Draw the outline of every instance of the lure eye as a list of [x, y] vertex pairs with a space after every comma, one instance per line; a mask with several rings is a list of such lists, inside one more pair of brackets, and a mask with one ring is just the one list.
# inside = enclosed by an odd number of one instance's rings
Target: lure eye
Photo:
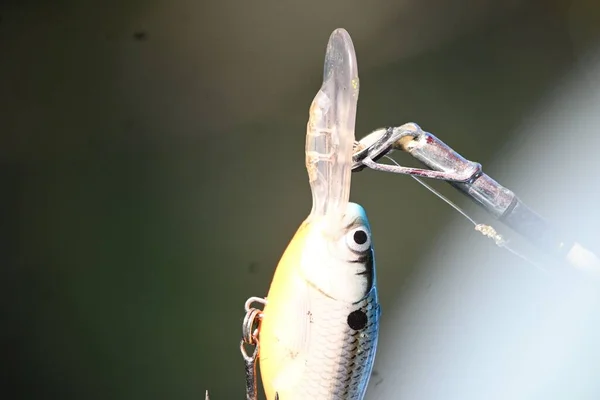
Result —
[[371, 244], [371, 239], [369, 233], [363, 228], [356, 228], [347, 233], [346, 238], [346, 242], [349, 248], [354, 252], [361, 253], [366, 252], [370, 248]]

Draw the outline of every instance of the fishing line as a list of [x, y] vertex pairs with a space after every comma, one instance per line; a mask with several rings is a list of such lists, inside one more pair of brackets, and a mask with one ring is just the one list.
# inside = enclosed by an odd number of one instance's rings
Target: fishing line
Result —
[[[509, 242], [490, 225], [480, 224], [457, 205], [449, 199], [440, 193], [438, 191], [418, 177], [413, 175], [409, 175], [415, 180], [462, 215], [466, 219], [473, 224], [476, 231], [493, 240], [497, 246], [505, 249], [511, 253], [519, 257], [532, 265], [541, 271], [546, 272], [550, 272], [520, 252], [510, 247]], [[387, 155], [383, 156], [399, 167], [400, 166], [394, 159]]]

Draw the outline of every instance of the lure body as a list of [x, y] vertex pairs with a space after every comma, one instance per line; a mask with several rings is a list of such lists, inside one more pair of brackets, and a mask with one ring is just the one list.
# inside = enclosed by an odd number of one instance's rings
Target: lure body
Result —
[[297, 399], [326, 400], [341, 399], [358, 400], [364, 397], [373, 366], [377, 345], [380, 310], [377, 293], [374, 254], [371, 239], [371, 231], [365, 211], [360, 205], [349, 202], [350, 178], [358, 86], [356, 60], [351, 40], [345, 30], [337, 30], [331, 35], [327, 50], [323, 85], [312, 103], [307, 129], [306, 162], [313, 199], [313, 207], [309, 216], [301, 225], [285, 251], [278, 265], [269, 290], [260, 327], [260, 366], [263, 385], [268, 399], [292, 400]]
[[[263, 384], [268, 399], [274, 399], [277, 391], [280, 400], [297, 399], [363, 399], [371, 372], [378, 339], [379, 312], [373, 252], [370, 243], [363, 253], [359, 254], [344, 248], [347, 240], [354, 240], [355, 232], [366, 232], [370, 237], [370, 231], [363, 208], [358, 205], [350, 203], [342, 223], [328, 236], [322, 225], [332, 221], [306, 221], [299, 229], [280, 260], [268, 295], [260, 330], [260, 365]], [[347, 252], [349, 258], [339, 257]]]

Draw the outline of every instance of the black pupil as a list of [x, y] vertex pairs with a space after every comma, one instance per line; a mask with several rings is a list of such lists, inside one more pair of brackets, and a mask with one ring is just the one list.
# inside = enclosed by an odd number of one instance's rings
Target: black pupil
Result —
[[361, 245], [365, 244], [367, 242], [368, 238], [366, 232], [362, 230], [359, 230], [355, 231], [353, 238], [356, 244]]

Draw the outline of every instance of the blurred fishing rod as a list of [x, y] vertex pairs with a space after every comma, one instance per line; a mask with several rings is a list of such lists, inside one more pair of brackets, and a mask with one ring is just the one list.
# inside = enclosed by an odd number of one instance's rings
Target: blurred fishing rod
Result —
[[[353, 172], [358, 172], [366, 167], [374, 170], [408, 175], [415, 177], [443, 180], [470, 198], [496, 219], [521, 235], [547, 255], [561, 262], [565, 262], [572, 267], [596, 274], [600, 274], [600, 259], [591, 251], [572, 239], [564, 238], [542, 217], [530, 208], [510, 190], [500, 184], [483, 172], [480, 164], [466, 159], [432, 134], [424, 131], [416, 123], [408, 123], [398, 127], [388, 127], [375, 130], [356, 143], [353, 158]], [[378, 160], [388, 155], [395, 150], [404, 151], [430, 169], [415, 168], [379, 163]], [[483, 234], [492, 237], [495, 233], [492, 228], [493, 235]]]

